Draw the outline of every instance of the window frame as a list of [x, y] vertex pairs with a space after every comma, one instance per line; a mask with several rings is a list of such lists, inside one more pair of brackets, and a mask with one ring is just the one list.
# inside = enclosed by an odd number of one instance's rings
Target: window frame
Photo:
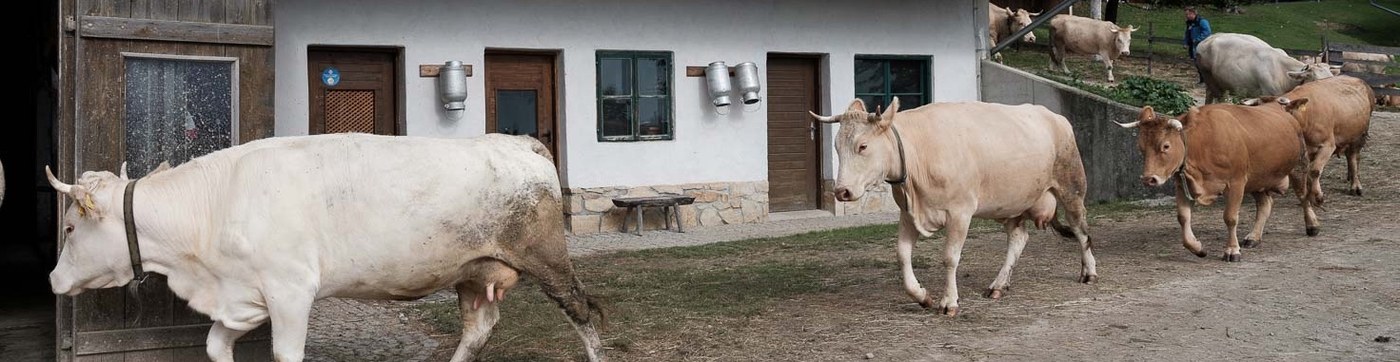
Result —
[[[230, 147], [239, 145], [240, 128], [239, 121], [241, 108], [240, 103], [239, 83], [240, 79], [240, 58], [236, 57], [171, 54], [132, 52], [119, 52], [122, 59], [123, 84], [125, 81], [125, 69], [128, 59], [132, 58], [174, 61], [187, 61], [209, 63], [227, 63], [230, 68], [230, 132]], [[122, 95], [125, 96], [125, 88]]]
[[[599, 142], [630, 142], [674, 140], [676, 131], [675, 103], [674, 99], [675, 81], [675, 71], [674, 52], [668, 51], [598, 50], [595, 54], [595, 97], [597, 136]], [[627, 96], [604, 96], [602, 90], [602, 62], [604, 58], [611, 59], [629, 59], [631, 67], [630, 79], [632, 92]], [[660, 58], [666, 60], [666, 67], [667, 91], [665, 95], [642, 96], [638, 84], [638, 60], [643, 58]], [[640, 123], [637, 117], [642, 98], [663, 98], [669, 123], [668, 132], [660, 135], [640, 135]], [[609, 136], [604, 134], [604, 112], [603, 102], [608, 99], [630, 99], [632, 104], [631, 121], [631, 134]]]
[[[865, 96], [877, 96], [892, 99], [892, 97], [905, 97], [915, 95], [915, 93], [891, 93], [892, 78], [889, 61], [921, 61], [923, 71], [919, 82], [920, 90], [917, 94], [920, 98], [920, 105], [933, 104], [933, 90], [932, 81], [933, 75], [932, 56], [926, 55], [874, 55], [858, 54], [853, 59], [853, 74], [858, 72], [855, 68], [855, 63], [859, 61], [881, 61], [883, 84], [882, 93], [854, 92], [856, 99]], [[905, 107], [901, 104], [901, 109], [911, 109]], [[874, 111], [872, 108], [866, 111]]]

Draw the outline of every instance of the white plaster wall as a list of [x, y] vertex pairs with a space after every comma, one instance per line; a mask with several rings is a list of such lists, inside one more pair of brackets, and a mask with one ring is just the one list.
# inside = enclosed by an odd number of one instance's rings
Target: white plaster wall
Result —
[[[731, 64], [752, 60], [766, 74], [766, 58], [769, 52], [817, 53], [826, 55], [822, 72], [829, 88], [824, 90], [824, 112], [844, 108], [853, 98], [853, 59], [856, 54], [932, 55], [935, 101], [977, 100], [976, 1], [811, 1], [791, 0], [717, 1], [627, 0], [581, 1], [467, 1], [283, 0], [275, 2], [276, 48], [277, 136], [306, 135], [308, 114], [306, 52], [308, 45], [400, 46], [404, 47], [407, 132], [408, 136], [467, 137], [484, 134], [484, 52], [489, 48], [560, 50], [562, 67], [561, 154], [567, 187], [632, 186], [727, 181], [754, 181], [767, 179], [766, 101], [751, 114], [734, 107], [727, 116], [717, 115], [708, 103], [703, 78], [684, 77], [684, 66], [702, 66], [719, 59]], [[657, 50], [674, 52], [674, 140], [614, 143], [597, 141], [595, 86], [595, 50]], [[458, 59], [474, 66], [475, 76], [468, 79], [470, 93], [464, 118], [448, 121], [437, 100], [435, 78], [418, 78], [417, 65], [439, 63]], [[826, 152], [824, 176], [834, 177], [832, 152]], [[831, 146], [829, 129], [824, 145]]]

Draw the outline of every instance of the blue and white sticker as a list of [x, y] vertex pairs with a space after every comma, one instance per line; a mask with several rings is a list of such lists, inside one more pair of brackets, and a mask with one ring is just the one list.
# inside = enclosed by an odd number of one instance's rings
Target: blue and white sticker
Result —
[[321, 73], [321, 77], [323, 84], [329, 87], [333, 87], [339, 84], [341, 75], [339, 71], [334, 67], [326, 67]]

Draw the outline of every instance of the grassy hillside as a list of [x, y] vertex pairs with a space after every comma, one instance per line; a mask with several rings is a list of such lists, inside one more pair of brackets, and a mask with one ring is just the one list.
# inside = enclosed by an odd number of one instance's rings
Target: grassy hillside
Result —
[[[1209, 6], [1197, 7], [1201, 15], [1210, 21], [1214, 32], [1244, 33], [1257, 36], [1276, 47], [1294, 49], [1320, 49], [1322, 35], [1335, 42], [1378, 45], [1400, 47], [1400, 17], [1373, 7], [1365, 0], [1336, 0], [1332, 1], [1257, 4], [1244, 7], [1244, 14], [1227, 14]], [[1134, 52], [1146, 51], [1147, 28], [1150, 23], [1156, 36], [1178, 39], [1183, 36], [1185, 26], [1183, 11], [1177, 7], [1166, 7], [1150, 10], [1139, 8], [1140, 4], [1120, 4], [1118, 25], [1132, 25], [1140, 28], [1132, 45]], [[1179, 42], [1168, 44], [1157, 43], [1153, 52], [1185, 56], [1183, 48]], [[1048, 44], [1048, 29], [1044, 28], [1035, 30], [1041, 43]], [[1380, 0], [1381, 4], [1400, 11], [1400, 0]], [[1076, 15], [1085, 15], [1077, 6]]]

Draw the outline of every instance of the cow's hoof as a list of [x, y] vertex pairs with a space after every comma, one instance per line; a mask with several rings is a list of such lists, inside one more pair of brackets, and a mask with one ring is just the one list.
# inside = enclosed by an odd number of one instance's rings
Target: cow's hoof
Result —
[[1207, 252], [1204, 251], [1204, 250], [1200, 250], [1202, 251], [1198, 251], [1194, 254], [1200, 258], [1204, 258], [1208, 256]]
[[1241, 241], [1240, 245], [1245, 248], [1255, 248], [1259, 247], [1263, 242], [1259, 240], [1254, 240], [1246, 238]]
[[1319, 233], [1319, 229], [1318, 227], [1314, 227], [1308, 226], [1310, 227], [1306, 227], [1306, 235], [1310, 237], [1314, 237], [1318, 235]]
[[1079, 282], [1085, 284], [1094, 284], [1097, 280], [1098, 279], [1097, 275], [1081, 275]]
[[1223, 258], [1221, 259], [1227, 262], [1239, 262], [1241, 259], [1241, 254], [1224, 254]]
[[1348, 191], [1348, 195], [1349, 194], [1353, 196], [1359, 196], [1357, 197], [1363, 196], [1363, 192], [1361, 188], [1356, 188]]
[[956, 317], [958, 313], [958, 306], [939, 306], [939, 313], [946, 316], [951, 317]]
[[935, 301], [930, 297], [926, 297], [925, 299], [919, 302], [919, 305], [924, 308], [924, 309], [929, 310], [933, 309], [935, 305]]
[[984, 293], [984, 297], [989, 298], [994, 300], [998, 300], [1004, 295], [1004, 291], [1000, 289], [989, 289]]

